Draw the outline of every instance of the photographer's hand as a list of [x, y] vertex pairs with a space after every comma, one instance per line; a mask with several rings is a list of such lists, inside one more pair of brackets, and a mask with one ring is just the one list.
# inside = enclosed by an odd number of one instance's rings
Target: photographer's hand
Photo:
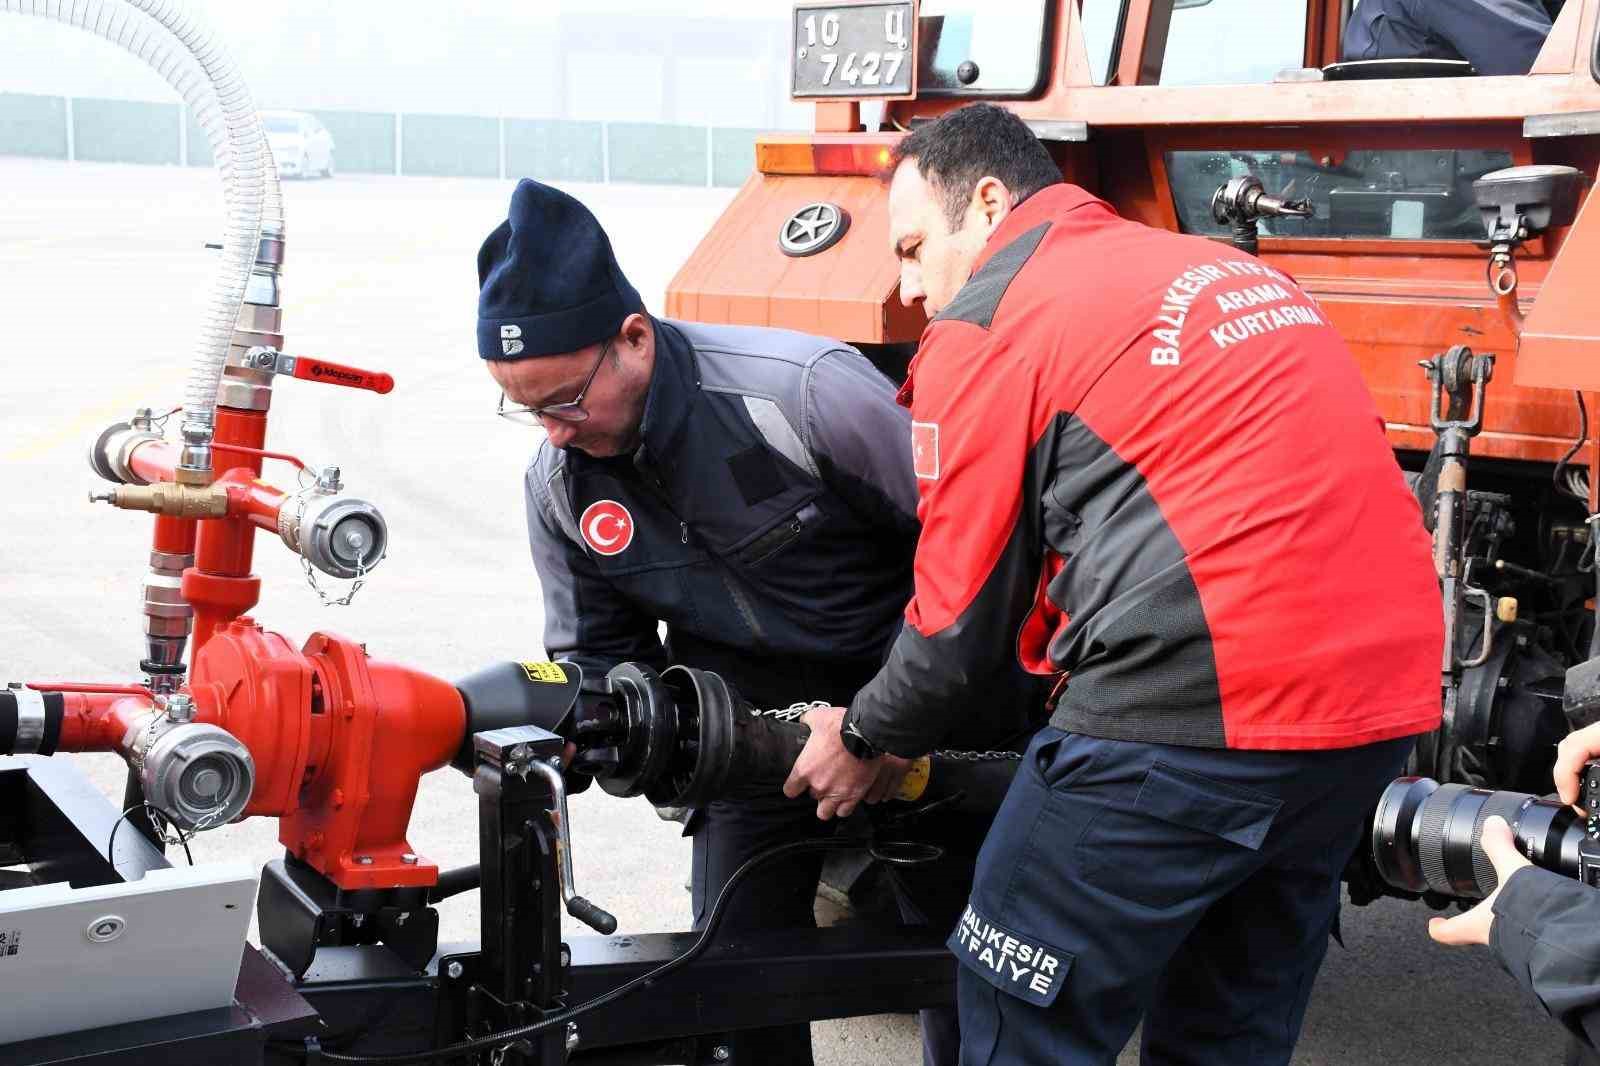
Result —
[[1484, 822], [1480, 840], [1484, 852], [1495, 868], [1497, 879], [1496, 890], [1469, 911], [1449, 919], [1435, 917], [1429, 920], [1429, 935], [1437, 942], [1453, 946], [1489, 943], [1491, 929], [1495, 918], [1493, 906], [1500, 890], [1513, 873], [1531, 863], [1517, 851], [1509, 825], [1501, 817], [1493, 816]]
[[1558, 746], [1553, 775], [1558, 794], [1564, 803], [1575, 806], [1580, 797], [1581, 777], [1586, 763], [1600, 756], [1600, 723], [1596, 723], [1569, 734]]

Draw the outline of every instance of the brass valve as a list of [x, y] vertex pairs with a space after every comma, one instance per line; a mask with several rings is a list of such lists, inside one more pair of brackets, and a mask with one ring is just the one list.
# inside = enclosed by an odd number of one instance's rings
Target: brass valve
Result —
[[123, 509], [146, 511], [172, 517], [191, 519], [224, 517], [228, 511], [228, 498], [225, 486], [216, 484], [197, 486], [162, 482], [149, 485], [119, 485], [104, 493], [90, 493], [90, 502], [106, 502]]

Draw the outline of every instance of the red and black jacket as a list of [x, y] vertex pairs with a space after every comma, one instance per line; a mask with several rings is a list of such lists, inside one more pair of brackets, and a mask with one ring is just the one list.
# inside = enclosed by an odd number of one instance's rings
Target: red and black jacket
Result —
[[846, 723], [879, 749], [918, 755], [966, 715], [985, 715], [988, 685], [1020, 662], [1030, 672], [1070, 674], [1052, 724], [1098, 737], [1209, 747], [1303, 749], [1348, 747], [1426, 731], [1438, 725], [1442, 615], [1427, 537], [1353, 358], [1314, 302], [1288, 276], [1228, 246], [1130, 223], [1079, 187], [1059, 184], [1022, 203], [993, 235], [972, 278], [926, 330], [901, 399], [911, 406], [922, 525], [907, 623], [881, 672], [854, 698]]

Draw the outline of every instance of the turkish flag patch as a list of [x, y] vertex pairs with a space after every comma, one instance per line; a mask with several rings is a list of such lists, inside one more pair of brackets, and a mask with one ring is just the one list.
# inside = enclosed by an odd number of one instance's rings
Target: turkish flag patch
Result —
[[939, 427], [937, 423], [912, 421], [912, 448], [914, 473], [917, 478], [936, 481], [940, 475], [939, 440]]
[[630, 545], [634, 532], [634, 523], [630, 513], [622, 504], [613, 500], [601, 500], [590, 505], [583, 511], [579, 524], [581, 534], [589, 547], [599, 555], [610, 556], [619, 554]]

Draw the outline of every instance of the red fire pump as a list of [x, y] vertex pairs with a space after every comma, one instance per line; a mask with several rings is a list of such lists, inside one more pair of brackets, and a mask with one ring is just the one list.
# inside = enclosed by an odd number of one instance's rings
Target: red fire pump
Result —
[[282, 635], [264, 630], [247, 616], [234, 616], [197, 647], [188, 685], [171, 694], [65, 691], [50, 685], [33, 686], [61, 696], [58, 751], [119, 751], [139, 773], [148, 802], [181, 828], [194, 829], [243, 816], [264, 815], [280, 818], [280, 841], [290, 852], [343, 889], [430, 886], [437, 880], [438, 868], [416, 856], [404, 838], [420, 776], [449, 762], [466, 735], [462, 697], [450, 683], [402, 666], [370, 660], [358, 643], [319, 631], [298, 651]]

